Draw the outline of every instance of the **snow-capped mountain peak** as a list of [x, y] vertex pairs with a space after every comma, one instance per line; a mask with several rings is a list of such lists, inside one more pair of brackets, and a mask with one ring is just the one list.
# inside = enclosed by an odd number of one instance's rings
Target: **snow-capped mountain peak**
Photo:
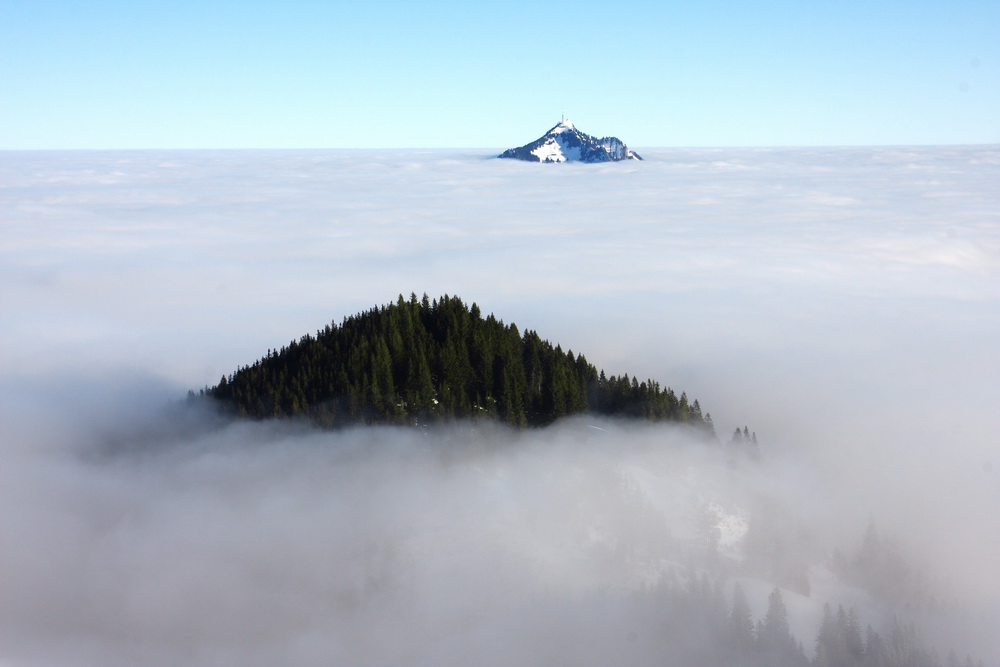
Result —
[[597, 138], [579, 131], [570, 120], [564, 119], [535, 141], [520, 147], [507, 150], [497, 157], [542, 162], [564, 162], [575, 161], [592, 163], [632, 159], [641, 160], [640, 156], [632, 151], [617, 137], [609, 137]]

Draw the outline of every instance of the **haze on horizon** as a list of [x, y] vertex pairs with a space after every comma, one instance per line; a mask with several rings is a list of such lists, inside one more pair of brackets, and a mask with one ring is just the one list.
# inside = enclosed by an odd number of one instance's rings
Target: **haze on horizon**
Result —
[[[1000, 652], [992, 633], [1000, 606], [995, 556], [1000, 550], [1000, 465], [996, 450], [1000, 323], [1000, 203], [995, 185], [1000, 155], [995, 147], [653, 150], [641, 164], [541, 165], [491, 159], [489, 150], [0, 152], [0, 322], [0, 572], [0, 661], [17, 665], [176, 662], [197, 665], [300, 663], [464, 664], [477, 655], [506, 665], [530, 655], [576, 656], [579, 664], [655, 660], [657, 618], [634, 593], [708, 564], [700, 555], [676, 559], [712, 515], [738, 519], [741, 508], [767, 506], [774, 520], [809, 534], [811, 595], [785, 590], [801, 641], [809, 647], [823, 600], [858, 605], [878, 624], [862, 593], [831, 578], [822, 558], [834, 548], [853, 549], [870, 520], [894, 539], [934, 585], [972, 614], [944, 639], [993, 666]], [[758, 434], [766, 457], [761, 466], [733, 469], [669, 428], [598, 423], [609, 435], [598, 439], [579, 420], [538, 431], [472, 435], [461, 425], [424, 436], [391, 428], [322, 433], [282, 423], [215, 425], [170, 416], [169, 405], [306, 332], [409, 292], [454, 295], [575, 351], [609, 372], [650, 377], [700, 400], [723, 440], [744, 423]], [[743, 579], [758, 619], [770, 589], [765, 579]]]

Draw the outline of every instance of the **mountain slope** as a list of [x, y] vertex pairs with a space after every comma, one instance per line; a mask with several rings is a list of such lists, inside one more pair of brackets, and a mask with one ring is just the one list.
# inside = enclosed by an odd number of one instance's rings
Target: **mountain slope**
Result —
[[225, 377], [205, 393], [231, 407], [239, 415], [262, 418], [303, 415], [327, 426], [355, 423], [422, 423], [433, 419], [489, 417], [517, 426], [544, 425], [564, 416], [585, 412], [686, 422], [712, 433], [711, 418], [702, 416], [700, 405], [650, 380], [641, 383], [627, 376], [607, 377], [581, 356], [550, 343], [528, 329], [522, 336], [515, 324], [506, 325], [491, 314], [483, 318], [477, 305], [466, 306], [459, 298], [446, 296], [431, 301], [426, 295], [419, 301], [415, 294], [407, 301], [401, 295], [395, 303], [372, 309], [304, 337]]
[[569, 120], [563, 120], [544, 135], [535, 141], [520, 147], [509, 149], [500, 154], [498, 158], [508, 158], [539, 162], [567, 162], [574, 161], [593, 163], [633, 159], [638, 160], [642, 159], [638, 154], [632, 151], [617, 137], [609, 137], [597, 138], [579, 131]]

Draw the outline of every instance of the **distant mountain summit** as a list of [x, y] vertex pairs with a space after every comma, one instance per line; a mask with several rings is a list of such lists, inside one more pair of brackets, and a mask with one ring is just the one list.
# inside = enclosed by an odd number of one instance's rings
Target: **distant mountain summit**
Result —
[[589, 163], [594, 163], [632, 159], [641, 160], [641, 156], [630, 150], [618, 137], [609, 137], [597, 138], [577, 130], [572, 122], [564, 119], [541, 137], [533, 142], [517, 148], [508, 149], [497, 157], [502, 158], [510, 158], [538, 162], [562, 162], [575, 161]]

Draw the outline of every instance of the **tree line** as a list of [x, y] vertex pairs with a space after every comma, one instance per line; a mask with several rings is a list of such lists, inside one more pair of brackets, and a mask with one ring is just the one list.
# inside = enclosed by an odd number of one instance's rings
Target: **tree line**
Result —
[[326, 427], [356, 423], [421, 423], [440, 419], [489, 417], [516, 427], [544, 425], [562, 417], [587, 412], [686, 423], [714, 436], [710, 414], [703, 415], [699, 403], [652, 380], [639, 381], [636, 377], [605, 375], [583, 357], [543, 339], [533, 330], [523, 332], [490, 314], [484, 317], [476, 304], [466, 305], [460, 298], [446, 295], [434, 300], [412, 294], [408, 300], [400, 295], [396, 302], [371, 309], [307, 335], [220, 379], [217, 385], [200, 392], [224, 403], [239, 415], [259, 418], [305, 416]]
[[[983, 667], [983, 663], [950, 650], [944, 659], [924, 638], [916, 627], [893, 616], [881, 633], [870, 625], [863, 625], [855, 608], [838, 605], [836, 611], [828, 604], [824, 605], [822, 620], [813, 644], [812, 658], [808, 657], [804, 646], [792, 633], [789, 623], [789, 614], [780, 588], [772, 588], [764, 615], [755, 622], [745, 594], [739, 582], [734, 583], [731, 596], [726, 596], [724, 580], [713, 580], [704, 573], [690, 576], [685, 584], [654, 588], [650, 593], [658, 602], [656, 613], [665, 623], [677, 664], [696, 664], [705, 667]], [[683, 637], [696, 638], [686, 646]]]

